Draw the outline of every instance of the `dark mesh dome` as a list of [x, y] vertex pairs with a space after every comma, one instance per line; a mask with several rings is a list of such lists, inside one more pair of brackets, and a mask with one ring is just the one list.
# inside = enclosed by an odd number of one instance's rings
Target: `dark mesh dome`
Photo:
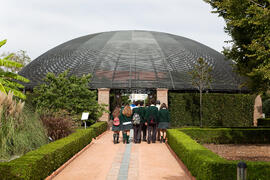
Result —
[[146, 31], [116, 31], [112, 32], [106, 32], [88, 35], [66, 42], [50, 50], [37, 58], [19, 72], [19, 74], [24, 76], [32, 81], [25, 86], [31, 89], [42, 82], [42, 80], [49, 71], [58, 74], [68, 69], [70, 70], [70, 74], [80, 75], [91, 73], [93, 77], [91, 84], [91, 88], [131, 89], [142, 88], [167, 88], [170, 90], [195, 90], [191, 83], [191, 79], [188, 73], [193, 67], [195, 62], [199, 57], [203, 57], [213, 68], [213, 81], [211, 85], [211, 90], [216, 91], [238, 91], [241, 83], [241, 78], [234, 73], [231, 66], [232, 61], [226, 60], [224, 56], [216, 51], [198, 42], [183, 37], [165, 33]]

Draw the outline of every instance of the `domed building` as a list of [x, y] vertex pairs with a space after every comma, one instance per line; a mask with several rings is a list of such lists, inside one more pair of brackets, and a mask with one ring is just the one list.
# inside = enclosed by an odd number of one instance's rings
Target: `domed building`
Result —
[[224, 92], [238, 91], [241, 81], [240, 77], [233, 72], [232, 67], [232, 61], [226, 60], [224, 56], [218, 52], [202, 44], [187, 38], [166, 33], [147, 31], [113, 31], [93, 34], [77, 38], [64, 43], [56, 47], [41, 55], [20, 71], [20, 75], [27, 77], [31, 81], [25, 87], [31, 89], [42, 82], [42, 80], [49, 71], [58, 74], [69, 69], [71, 74], [80, 76], [84, 74], [92, 74], [93, 78], [90, 87], [94, 89], [101, 88], [119, 89], [158, 88], [165, 88], [171, 90], [195, 90], [191, 83], [191, 78], [188, 73], [193, 67], [199, 57], [204, 58], [209, 65], [213, 68], [213, 81], [211, 85], [211, 91]]
[[92, 80], [90, 86], [93, 89], [99, 89], [99, 102], [108, 102], [109, 93], [110, 89], [125, 90], [136, 90], [157, 89], [157, 97], [163, 102], [167, 102], [167, 90], [184, 91], [193, 91], [197, 89], [191, 84], [191, 77], [188, 72], [192, 70], [197, 59], [201, 57], [212, 67], [212, 82], [209, 91], [216, 92], [236, 92], [246, 90], [240, 88], [240, 84], [244, 81], [232, 69], [232, 60], [226, 60], [222, 54], [196, 41], [180, 36], [159, 32], [130, 30], [132, 31], [115, 31], [92, 34], [74, 39], [64, 43], [46, 52], [34, 60], [20, 71], [19, 74], [31, 80], [25, 85], [26, 89], [31, 89], [42, 82], [42, 80], [49, 71], [58, 74], [68, 69], [70, 74], [76, 75], [80, 76], [84, 74], [92, 74]]

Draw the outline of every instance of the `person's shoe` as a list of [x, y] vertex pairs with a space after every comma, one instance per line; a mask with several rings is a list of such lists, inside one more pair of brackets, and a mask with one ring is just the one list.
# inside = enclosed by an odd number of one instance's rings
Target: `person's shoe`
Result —
[[157, 143], [154, 141], [152, 141], [152, 143]]
[[148, 140], [144, 139], [142, 140], [145, 142]]
[[150, 140], [148, 140], [147, 143], [150, 144]]

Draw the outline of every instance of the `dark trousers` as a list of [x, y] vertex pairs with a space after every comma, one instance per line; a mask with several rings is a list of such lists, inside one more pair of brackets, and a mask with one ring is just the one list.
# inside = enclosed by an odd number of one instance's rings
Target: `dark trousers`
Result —
[[140, 124], [138, 125], [133, 125], [134, 133], [134, 142], [140, 142], [141, 140], [141, 129], [142, 125]]
[[156, 124], [154, 125], [149, 125], [147, 126], [148, 132], [148, 142], [151, 142], [152, 140], [153, 144], [156, 140], [156, 135], [157, 125]]
[[142, 127], [143, 137], [143, 141], [144, 139], [146, 141], [147, 127], [143, 122]]

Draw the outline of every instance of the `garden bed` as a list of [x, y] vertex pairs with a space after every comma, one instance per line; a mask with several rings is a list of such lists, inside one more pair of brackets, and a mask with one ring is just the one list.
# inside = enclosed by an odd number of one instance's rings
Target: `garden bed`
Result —
[[43, 179], [50, 175], [53, 171], [57, 169], [74, 155], [82, 149], [91, 142], [91, 140], [99, 135], [103, 132], [107, 130], [107, 122], [99, 122], [86, 129], [77, 129], [76, 132], [66, 137], [61, 139], [45, 145], [33, 151], [27, 153], [21, 157], [16, 159], [9, 162], [0, 162], [0, 180], [17, 179]]
[[224, 158], [228, 160], [234, 160], [253, 161], [270, 161], [270, 143], [269, 145], [257, 144], [247, 144], [243, 145], [235, 144], [203, 144], [203, 146], [209, 149], [213, 152]]
[[[239, 144], [239, 143], [247, 145], [248, 144], [270, 144], [270, 129], [268, 128], [261, 129], [251, 128], [183, 128], [181, 129], [172, 129], [168, 130], [168, 143], [173, 150], [186, 166], [194, 177], [198, 180], [213, 180], [220, 179], [218, 180], [236, 179], [237, 165], [239, 161], [235, 160], [228, 160], [220, 156], [200, 144], [208, 143], [228, 145], [229, 144]], [[247, 174], [249, 180], [266, 179], [270, 177], [270, 162], [260, 161], [245, 161], [247, 165]]]

